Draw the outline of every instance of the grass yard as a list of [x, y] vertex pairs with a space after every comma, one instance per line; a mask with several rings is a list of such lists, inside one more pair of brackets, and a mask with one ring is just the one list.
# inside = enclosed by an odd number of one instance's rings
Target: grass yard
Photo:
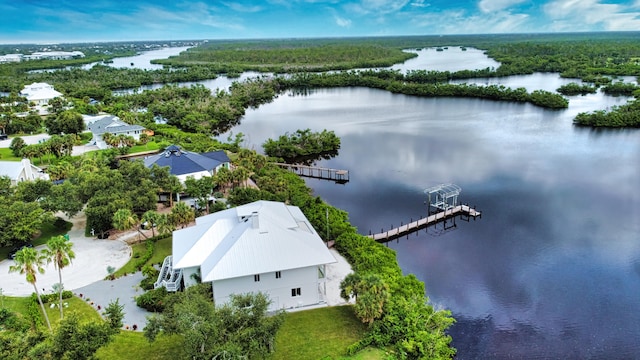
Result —
[[179, 345], [182, 340], [179, 335], [169, 336], [160, 335], [153, 343], [149, 343], [144, 337], [142, 332], [125, 331], [121, 331], [121, 333], [115, 336], [113, 341], [99, 349], [96, 354], [96, 358], [102, 360], [115, 360], [142, 359], [165, 360], [183, 359], [185, 357]]
[[154, 141], [150, 141], [146, 144], [142, 145], [136, 145], [130, 148], [128, 152], [128, 154], [134, 154], [140, 152], [145, 152], [149, 151], [160, 150], [160, 145]]
[[[115, 277], [120, 277], [126, 273], [128, 274], [137, 272], [135, 265], [138, 260], [146, 251], [146, 245], [144, 242], [132, 245], [132, 256], [126, 264], [115, 272]], [[155, 242], [154, 252], [150, 260], [145, 263], [147, 264], [161, 264], [166, 256], [171, 255], [172, 249], [172, 237], [168, 237]]]
[[[74, 296], [68, 299], [63, 299], [63, 302], [68, 303], [68, 307], [64, 309], [64, 315], [73, 312], [77, 313], [81, 322], [96, 321], [102, 319], [96, 310], [80, 298]], [[0, 305], [20, 314], [26, 314], [28, 310], [28, 304], [30, 300], [28, 297], [6, 297], [6, 296], [1, 299]], [[52, 327], [56, 327], [60, 318], [59, 309], [56, 307], [52, 308], [50, 307], [51, 303], [44, 303], [45, 309], [52, 325]], [[58, 304], [57, 300], [53, 303]], [[40, 310], [39, 303], [37, 308]], [[43, 319], [43, 325], [44, 323], [44, 316]]]
[[270, 359], [363, 359], [384, 359], [384, 352], [377, 349], [367, 349], [353, 357], [346, 357], [346, 350], [348, 346], [361, 339], [366, 332], [366, 326], [359, 321], [354, 315], [351, 306], [338, 306], [288, 313], [285, 321], [278, 333], [276, 339], [276, 350]]

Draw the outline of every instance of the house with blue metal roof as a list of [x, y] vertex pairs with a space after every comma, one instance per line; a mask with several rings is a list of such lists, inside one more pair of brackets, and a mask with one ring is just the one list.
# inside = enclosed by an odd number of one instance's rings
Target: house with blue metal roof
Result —
[[231, 160], [223, 150], [204, 153], [198, 153], [187, 151], [176, 145], [171, 145], [162, 152], [156, 155], [149, 156], [143, 160], [146, 167], [150, 168], [155, 164], [161, 167], [169, 166], [171, 174], [176, 176], [183, 184], [188, 177], [192, 177], [196, 180], [204, 176], [213, 176], [219, 169], [224, 167], [229, 169]]

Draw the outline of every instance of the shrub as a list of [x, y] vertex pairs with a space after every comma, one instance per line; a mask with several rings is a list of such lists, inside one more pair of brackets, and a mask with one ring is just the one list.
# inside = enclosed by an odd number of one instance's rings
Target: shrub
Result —
[[150, 239], [146, 241], [146, 250], [144, 254], [136, 261], [134, 265], [137, 270], [141, 270], [144, 265], [150, 260], [153, 255], [155, 247], [155, 242]]
[[164, 287], [160, 287], [160, 288], [147, 291], [147, 292], [135, 298], [137, 306], [145, 309], [152, 312], [162, 312], [164, 309], [166, 297], [169, 295]]
[[[59, 295], [56, 291], [56, 293], [46, 294], [41, 294], [41, 298], [43, 303], [55, 302], [59, 300]], [[73, 296], [73, 292], [68, 290], [64, 290], [62, 293], [62, 298], [64, 299], [68, 299], [72, 297]], [[30, 299], [32, 303], [38, 304], [38, 300], [36, 295], [33, 292]], [[82, 294], [80, 294], [80, 297], [82, 297]]]

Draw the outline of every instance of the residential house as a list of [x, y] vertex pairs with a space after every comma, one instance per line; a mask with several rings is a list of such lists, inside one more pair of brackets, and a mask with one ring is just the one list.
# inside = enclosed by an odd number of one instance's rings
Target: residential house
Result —
[[20, 161], [0, 161], [0, 176], [8, 176], [11, 180], [11, 185], [14, 186], [23, 181], [33, 181], [37, 179], [50, 180], [49, 175], [45, 173], [42, 169], [32, 164], [29, 159], [25, 158]]
[[100, 149], [105, 149], [109, 147], [103, 139], [103, 135], [106, 133], [110, 133], [117, 136], [121, 134], [133, 137], [137, 142], [140, 138], [140, 135], [144, 133], [149, 135], [153, 135], [153, 131], [147, 129], [140, 125], [132, 125], [120, 120], [117, 116], [109, 115], [107, 116], [99, 117], [95, 120], [87, 123], [87, 128], [92, 132], [93, 137], [89, 144], [91, 145], [95, 145]]
[[159, 154], [150, 156], [144, 159], [144, 163], [146, 167], [150, 168], [155, 164], [162, 167], [169, 166], [171, 175], [176, 175], [183, 185], [188, 176], [198, 179], [204, 176], [213, 176], [221, 167], [230, 168], [230, 159], [223, 150], [204, 153], [198, 153], [186, 151], [176, 145], [171, 145]]
[[272, 300], [268, 310], [289, 309], [322, 304], [326, 293], [325, 282], [325, 265], [337, 262], [311, 224], [298, 207], [270, 201], [257, 201], [197, 218], [195, 226], [174, 231], [172, 255], [166, 258], [155, 286], [164, 286], [173, 291], [180, 289], [182, 284], [187, 287], [196, 284], [199, 280], [212, 284], [215, 305], [223, 305], [231, 299], [229, 295], [262, 292]]
[[20, 95], [25, 97], [29, 103], [33, 102], [38, 106], [46, 105], [54, 98], [63, 96], [63, 94], [55, 90], [53, 86], [49, 84], [45, 83], [33, 83], [29, 85], [26, 85], [20, 93]]

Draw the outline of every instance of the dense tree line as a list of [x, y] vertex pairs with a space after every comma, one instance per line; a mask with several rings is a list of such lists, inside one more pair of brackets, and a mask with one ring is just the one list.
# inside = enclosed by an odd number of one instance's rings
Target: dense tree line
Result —
[[305, 46], [280, 46], [276, 48], [245, 46], [232, 49], [221, 49], [215, 46], [204, 45], [184, 52], [177, 56], [167, 59], [155, 60], [154, 63], [176, 66], [189, 66], [206, 64], [221, 73], [251, 71], [283, 73], [306, 71], [317, 71], [340, 70], [358, 68], [384, 67], [403, 62], [418, 55], [414, 53], [403, 52], [400, 48], [356, 43], [330, 44], [317, 44], [310, 42]]
[[624, 105], [614, 107], [608, 111], [600, 110], [588, 113], [580, 113], [574, 118], [574, 123], [581, 126], [602, 127], [620, 128], [621, 127], [640, 127], [640, 100], [636, 100]]
[[349, 72], [314, 74], [302, 74], [280, 79], [284, 87], [289, 88], [341, 87], [354, 86], [362, 86], [381, 89], [401, 94], [425, 97], [472, 97], [503, 101], [528, 102], [538, 106], [555, 109], [568, 108], [568, 100], [558, 94], [540, 90], [529, 93], [523, 88], [513, 89], [500, 85], [481, 86], [472, 84], [426, 83], [418, 83], [398, 80], [398, 74], [394, 72], [382, 71], [366, 71], [362, 72], [350, 71]]

